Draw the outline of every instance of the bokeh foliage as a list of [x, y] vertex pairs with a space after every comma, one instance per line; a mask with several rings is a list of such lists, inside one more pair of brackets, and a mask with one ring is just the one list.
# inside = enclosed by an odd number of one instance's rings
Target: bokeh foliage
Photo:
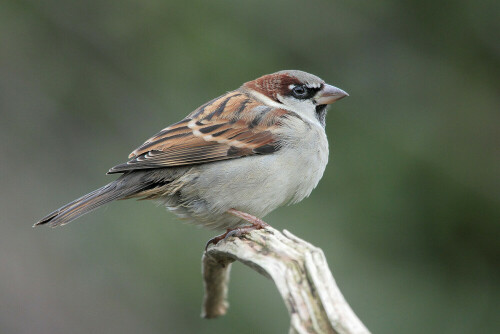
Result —
[[103, 172], [126, 159], [128, 153], [156, 131], [178, 120], [204, 102], [262, 74], [290, 68], [309, 71], [350, 92], [350, 96], [332, 107], [326, 120], [332, 155], [324, 177], [310, 198], [297, 205], [279, 209], [265, 219], [278, 229], [286, 228], [323, 249], [340, 286], [355, 311], [374, 333], [493, 333], [499, 330], [500, 270], [499, 213], [500, 29], [500, 1], [453, 1], [363, 1], [119, 1], [3, 0], [0, 4], [0, 213], [0, 333], [284, 333], [288, 327], [287, 313], [271, 282], [240, 265], [234, 266], [230, 294], [231, 307], [227, 317], [209, 322], [199, 318], [202, 294], [200, 259], [204, 243], [214, 232], [183, 225], [163, 209], [146, 202], [117, 202], [61, 229], [30, 229], [31, 224], [53, 209], [111, 180]]

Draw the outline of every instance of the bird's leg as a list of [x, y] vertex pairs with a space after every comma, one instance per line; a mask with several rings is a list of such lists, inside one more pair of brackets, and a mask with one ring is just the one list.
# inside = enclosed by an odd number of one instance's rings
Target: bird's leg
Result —
[[254, 216], [244, 212], [233, 209], [229, 209], [227, 212], [250, 223], [252, 225], [247, 227], [253, 227], [253, 229], [261, 229], [266, 227], [270, 225], [266, 223], [262, 220]]
[[206, 245], [205, 251], [211, 243], [215, 245], [220, 241], [226, 239], [227, 237], [234, 236], [238, 237], [247, 232], [257, 229], [261, 229], [270, 226], [262, 220], [254, 216], [244, 212], [233, 209], [230, 209], [226, 212], [246, 221], [252, 225], [250, 225], [231, 229], [227, 229], [225, 233], [221, 235], [215, 237], [209, 240]]

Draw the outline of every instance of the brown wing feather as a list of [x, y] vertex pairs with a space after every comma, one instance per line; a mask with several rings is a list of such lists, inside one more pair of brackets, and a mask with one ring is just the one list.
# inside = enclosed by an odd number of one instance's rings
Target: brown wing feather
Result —
[[280, 124], [280, 119], [288, 115], [287, 111], [280, 109], [268, 107], [241, 91], [233, 91], [211, 101], [195, 110], [183, 120], [164, 129], [149, 139], [142, 145], [131, 153], [128, 162], [111, 168], [109, 173], [118, 173], [138, 169], [158, 168], [191, 165], [237, 158], [257, 154], [269, 154], [279, 150], [280, 144], [273, 132]]

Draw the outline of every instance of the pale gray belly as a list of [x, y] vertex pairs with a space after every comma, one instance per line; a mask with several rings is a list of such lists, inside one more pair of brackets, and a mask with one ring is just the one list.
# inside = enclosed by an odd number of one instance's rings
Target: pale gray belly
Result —
[[182, 185], [174, 196], [165, 196], [163, 202], [169, 210], [191, 222], [210, 228], [228, 228], [237, 226], [245, 222], [225, 212], [233, 208], [261, 218], [280, 206], [290, 203], [295, 203], [308, 196], [317, 184], [323, 174], [328, 158], [328, 146], [325, 137], [321, 144], [302, 142], [299, 147], [285, 147], [273, 154], [248, 157], [196, 166], [187, 171], [179, 180]]

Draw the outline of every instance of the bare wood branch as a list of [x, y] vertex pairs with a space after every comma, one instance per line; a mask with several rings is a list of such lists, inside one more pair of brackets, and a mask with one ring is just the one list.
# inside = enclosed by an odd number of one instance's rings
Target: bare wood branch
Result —
[[322, 250], [284, 230], [282, 233], [270, 227], [264, 229], [251, 231], [238, 238], [232, 237], [210, 246], [203, 255], [202, 266], [205, 289], [202, 316], [206, 318], [214, 318], [225, 314], [228, 308], [227, 295], [231, 263], [235, 261], [241, 262], [274, 281], [285, 303], [290, 315], [291, 321], [290, 333], [324, 333], [347, 334], [366, 334], [370, 333], [350, 308], [340, 291], [330, 271]]

